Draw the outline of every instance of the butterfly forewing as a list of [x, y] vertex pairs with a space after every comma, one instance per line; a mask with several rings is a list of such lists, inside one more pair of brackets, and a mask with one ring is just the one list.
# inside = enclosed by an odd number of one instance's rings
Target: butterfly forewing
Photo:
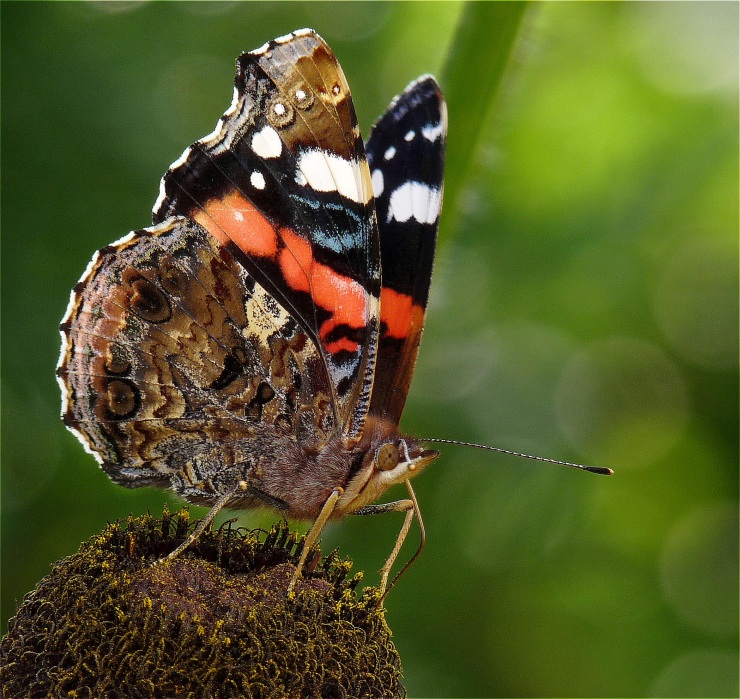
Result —
[[372, 128], [366, 147], [375, 194], [382, 259], [381, 332], [370, 413], [399, 422], [410, 385], [423, 329], [431, 278], [442, 197], [444, 158], [447, 125], [446, 108], [438, 83], [430, 76], [425, 76], [410, 84]]
[[155, 223], [173, 214], [188, 216], [199, 222], [230, 251], [320, 347], [332, 393], [338, 426], [350, 437], [360, 433], [367, 412], [378, 338], [378, 300], [380, 292], [380, 252], [369, 173], [347, 82], [333, 54], [316, 33], [305, 30], [274, 41], [238, 59], [234, 100], [213, 134], [192, 145], [165, 175], [154, 214]]

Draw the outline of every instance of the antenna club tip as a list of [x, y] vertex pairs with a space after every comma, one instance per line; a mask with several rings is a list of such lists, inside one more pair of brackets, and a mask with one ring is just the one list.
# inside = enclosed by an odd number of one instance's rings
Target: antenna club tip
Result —
[[614, 471], [610, 468], [606, 467], [585, 467], [587, 471], [601, 475], [609, 476], [614, 475]]

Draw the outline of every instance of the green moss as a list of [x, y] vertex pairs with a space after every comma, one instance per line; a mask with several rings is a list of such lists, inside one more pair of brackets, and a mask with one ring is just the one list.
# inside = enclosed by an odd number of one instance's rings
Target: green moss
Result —
[[226, 527], [217, 532], [206, 531], [179, 559], [159, 565], [151, 564], [176, 547], [190, 530], [186, 511], [173, 516], [166, 513], [160, 519], [146, 516], [111, 525], [84, 544], [76, 554], [63, 560], [25, 597], [0, 646], [0, 684], [3, 697], [126, 697], [404, 697], [399, 659], [384, 618], [379, 591], [367, 588], [358, 600], [355, 590], [362, 574], [347, 579], [351, 564], [331, 554], [322, 561], [316, 554], [295, 587], [296, 597], [289, 599], [286, 591], [301, 549], [297, 534], [278, 524], [268, 532], [246, 532]]

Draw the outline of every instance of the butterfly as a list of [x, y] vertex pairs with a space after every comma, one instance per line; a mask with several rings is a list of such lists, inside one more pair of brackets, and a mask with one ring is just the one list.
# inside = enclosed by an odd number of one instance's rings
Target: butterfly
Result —
[[[270, 507], [290, 518], [313, 520], [290, 590], [325, 523], [348, 515], [404, 511], [404, 523], [381, 573], [382, 590], [415, 516], [424, 528], [410, 480], [440, 455], [400, 430], [399, 423], [411, 382], [425, 320], [441, 206], [447, 121], [445, 103], [435, 78], [423, 75], [392, 101], [363, 144], [347, 80], [332, 50], [315, 31], [303, 28], [238, 57], [233, 100], [212, 133], [191, 145], [163, 176], [150, 227], [135, 231], [97, 252], [74, 290], [61, 325], [62, 347], [57, 374], [63, 397], [62, 419], [114, 482], [128, 487], [156, 486], [170, 488], [187, 501], [212, 508], [188, 541], [170, 555], [178, 555], [223, 507], [238, 509]], [[377, 504], [378, 497], [395, 484], [406, 484], [410, 498]]]

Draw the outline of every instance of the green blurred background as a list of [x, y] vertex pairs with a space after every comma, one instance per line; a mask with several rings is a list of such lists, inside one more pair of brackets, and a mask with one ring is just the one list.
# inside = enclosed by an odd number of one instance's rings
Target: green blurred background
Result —
[[[469, 440], [556, 458], [614, 467], [612, 479], [459, 447], [443, 447], [444, 455], [415, 485], [428, 531], [428, 548], [388, 598], [388, 613], [411, 696], [738, 696], [738, 257], [738, 4], [737, 3], [544, 3], [530, 6], [497, 100], [477, 90], [476, 72], [490, 57], [480, 44], [465, 98], [484, 118], [483, 134], [461, 177], [456, 177], [457, 207], [446, 209], [425, 339], [402, 426], [414, 434]], [[235, 56], [287, 31], [311, 25], [328, 40], [345, 68], [364, 132], [394, 94], [423, 71], [441, 74], [464, 6], [456, 3], [2, 3], [2, 304], [2, 629], [22, 596], [62, 558], [111, 520], [180, 503], [163, 490], [132, 491], [113, 485], [61, 424], [54, 371], [59, 345], [57, 327], [72, 288], [94, 250], [149, 222], [161, 175], [190, 142], [210, 132], [230, 101]], [[323, 548], [339, 547], [372, 582], [400, 527], [398, 515], [344, 521], [327, 529]], [[273, 518], [243, 514], [244, 526], [267, 525]], [[453, 139], [467, 124], [452, 122]]]

